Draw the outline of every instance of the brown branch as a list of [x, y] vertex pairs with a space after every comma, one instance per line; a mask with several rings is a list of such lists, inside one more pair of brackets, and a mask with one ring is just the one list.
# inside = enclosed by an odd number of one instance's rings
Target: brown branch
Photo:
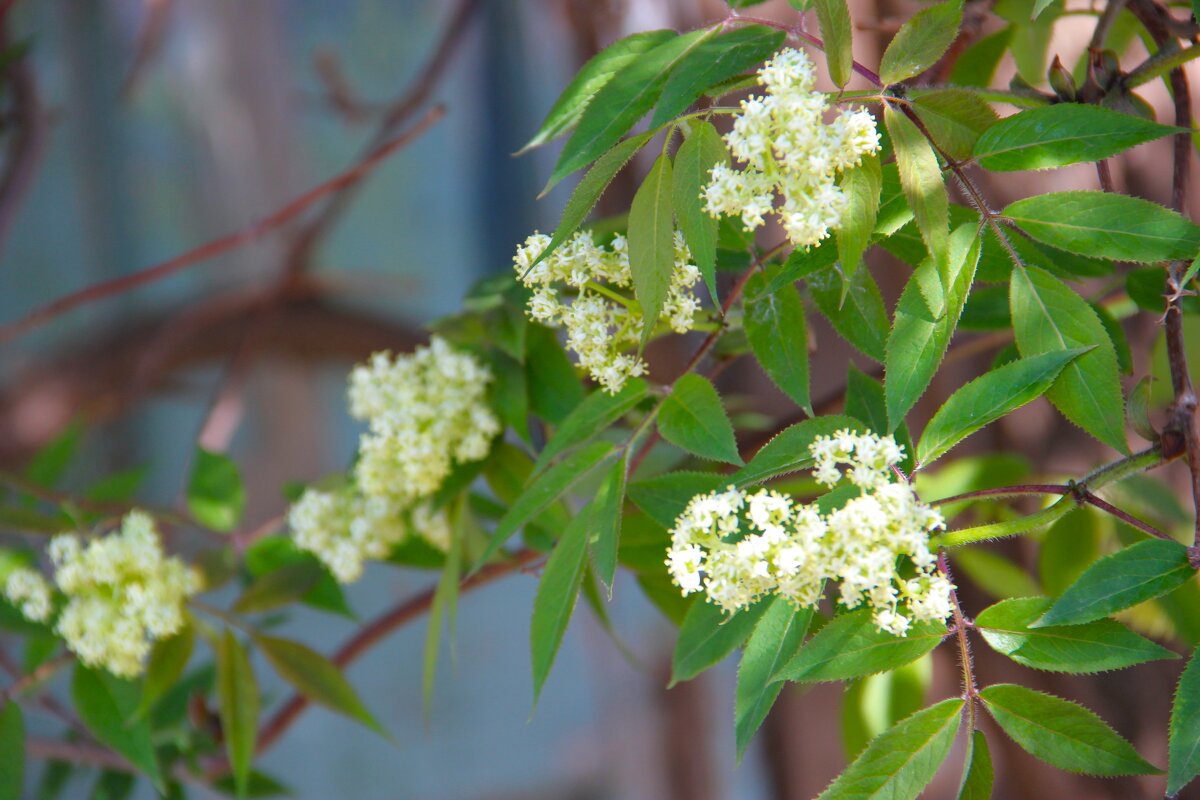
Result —
[[[360, 630], [342, 645], [330, 659], [334, 665], [343, 670], [378, 643], [400, 627], [424, 614], [433, 604], [435, 589], [430, 589], [392, 608]], [[311, 703], [307, 696], [297, 693], [284, 703], [263, 726], [257, 736], [256, 754], [260, 755], [272, 747]], [[506, 561], [488, 564], [460, 583], [459, 594], [468, 592], [518, 570], [544, 555], [540, 552], [526, 549], [516, 552]], [[207, 770], [209, 778], [218, 778], [229, 771], [228, 760], [220, 759]]]
[[254, 241], [282, 225], [322, 198], [339, 193], [360, 181], [381, 162], [419, 137], [444, 116], [444, 109], [439, 106], [430, 110], [409, 130], [375, 150], [371, 155], [353, 167], [303, 194], [262, 220], [240, 231], [209, 242], [150, 268], [88, 287], [60, 298], [14, 322], [0, 328], [0, 345], [77, 307], [146, 285]]

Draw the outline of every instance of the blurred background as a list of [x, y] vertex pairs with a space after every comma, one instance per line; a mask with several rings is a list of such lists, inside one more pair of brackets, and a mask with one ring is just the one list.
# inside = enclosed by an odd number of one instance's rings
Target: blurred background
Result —
[[[359, 433], [344, 411], [343, 386], [349, 367], [376, 349], [407, 349], [424, 338], [422, 324], [456, 309], [473, 280], [510, 269], [512, 251], [531, 230], [553, 228], [569, 187], [535, 201], [558, 148], [513, 157], [582, 62], [605, 45], [634, 30], [694, 27], [726, 16], [724, 3], [710, 0], [9, 0], [2, 2], [0, 237], [0, 322], [10, 322], [74, 290], [135, 272], [255, 223], [354, 165], [365, 151], [426, 121], [431, 127], [407, 146], [370, 167], [351, 189], [323, 197], [277, 229], [170, 276], [78, 307], [0, 347], [0, 467], [14, 470], [75, 420], [86, 426], [82, 453], [64, 480], [69, 488], [139, 464], [150, 468], [140, 499], [162, 505], [178, 503], [195, 442], [233, 455], [247, 480], [249, 525], [269, 520], [286, 508], [281, 486], [342, 470], [352, 457]], [[260, 764], [302, 798], [607, 798], [700, 800], [813, 797], [842, 769], [842, 689], [787, 690], [740, 767], [733, 764], [733, 663], [686, 684], [665, 690], [675, 629], [630, 583], [618, 582], [611, 612], [629, 659], [589, 613], [577, 614], [536, 712], [530, 716], [528, 622], [536, 581], [518, 574], [465, 597], [426, 720], [420, 690], [424, 619], [401, 630], [354, 665], [348, 675], [400, 746], [321, 709], [310, 710]], [[1089, 704], [1146, 753], [1165, 753], [1165, 719], [1177, 665], [1159, 663], [1117, 676], [1064, 680], [1024, 674], [1021, 679]], [[975, 448], [1019, 451], [1049, 472], [1079, 473], [1099, 455], [1041, 402], [978, 438]], [[1072, 778], [1037, 766], [997, 736], [992, 738], [1001, 798], [1141, 797], [1157, 784]], [[429, 573], [375, 566], [347, 595], [363, 620], [432, 584]], [[876, 64], [881, 43], [916, 6], [885, 0], [851, 0], [858, 59]], [[1163, 201], [1169, 192], [1166, 140], [1140, 148], [1114, 166], [1116, 184]], [[754, 367], [726, 371], [721, 392], [741, 396], [739, 412], [770, 422], [796, 413]], [[853, 356], [815, 316], [814, 397], [832, 401]], [[305, 610], [288, 623], [289, 633], [326, 652], [356, 629], [350, 620]], [[1041, 188], [1095, 188], [1095, 172], [1082, 166], [990, 188], [996, 202]], [[1043, 33], [1068, 64], [1079, 58], [1094, 21], [1067, 15]], [[918, 679], [935, 699], [958, 691], [952, 654], [940, 651]], [[943, 397], [990, 362], [991, 350], [940, 374], [930, 397]], [[890, 306], [909, 272], [884, 253], [873, 253], [872, 265]], [[606, 214], [625, 210], [645, 164], [621, 176], [601, 203]], [[1153, 349], [1154, 319], [1126, 324], [1136, 360]], [[687, 342], [654, 350], [653, 367], [670, 376], [689, 350]], [[998, 683], [1020, 668], [981, 652], [979, 673]], [[1002, 590], [965, 579], [965, 602], [978, 610]], [[1018, 541], [996, 549], [1017, 564], [1036, 563], [1037, 545]], [[967, 7], [975, 39], [995, 27], [982, 2]], [[89, 797], [96, 772], [78, 771], [64, 797]], [[795, 12], [780, 0], [755, 8], [756, 14], [794, 20]], [[930, 788], [930, 797], [953, 797], [956, 766]], [[54, 721], [29, 715], [41, 736], [55, 735]], [[1145, 97], [1165, 110], [1167, 93], [1157, 85]], [[266, 685], [268, 701], [287, 696], [279, 682]], [[1013, 66], [1002, 63], [995, 83], [1006, 86]]]

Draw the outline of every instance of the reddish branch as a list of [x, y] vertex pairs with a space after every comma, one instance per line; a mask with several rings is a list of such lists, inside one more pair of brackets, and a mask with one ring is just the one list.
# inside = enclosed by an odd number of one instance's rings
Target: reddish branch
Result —
[[371, 156], [353, 167], [303, 194], [262, 220], [240, 231], [207, 243], [145, 270], [91, 286], [63, 297], [9, 325], [0, 328], [0, 345], [77, 307], [151, 283], [249, 243], [273, 231], [322, 198], [336, 194], [357, 183], [385, 159], [418, 138], [444, 115], [443, 107], [435, 107], [425, 114], [419, 122], [407, 131], [374, 151]]
[[[344, 669], [379, 642], [400, 627], [424, 614], [432, 606], [435, 590], [430, 589], [394, 607], [357, 632], [331, 657], [330, 661], [340, 669]], [[256, 753], [260, 754], [271, 748], [310, 704], [310, 700], [297, 692], [263, 725], [257, 737]], [[487, 565], [460, 583], [459, 594], [473, 590], [520, 569], [542, 556], [539, 552], [526, 549], [513, 554], [509, 560]], [[209, 770], [209, 777], [218, 777], [229, 771], [228, 761], [221, 760]]]

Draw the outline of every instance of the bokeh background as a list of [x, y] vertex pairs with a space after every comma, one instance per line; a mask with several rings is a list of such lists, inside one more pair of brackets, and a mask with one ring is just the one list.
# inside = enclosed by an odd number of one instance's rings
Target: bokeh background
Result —
[[[231, 453], [248, 479], [250, 524], [272, 519], [286, 507], [281, 487], [345, 468], [359, 434], [344, 412], [343, 384], [350, 365], [378, 348], [406, 349], [423, 338], [422, 324], [458, 308], [471, 281], [510, 269], [513, 247], [535, 228], [553, 228], [569, 188], [536, 200], [557, 148], [512, 158], [580, 64], [604, 45], [630, 32], [659, 27], [690, 28], [725, 16], [725, 4], [713, 0], [18, 0], [4, 6], [3, 47], [28, 47], [26, 57], [4, 71], [2, 143], [28, 166], [0, 187], [0, 320], [8, 322], [71, 291], [147, 267], [255, 222], [355, 163], [369, 143], [398, 134], [440, 103], [446, 115], [411, 145], [382, 161], [332, 210], [323, 202], [267, 235], [169, 277], [76, 309], [0, 348], [0, 467], [19, 470], [34, 451], [77, 420], [88, 432], [63, 485], [79, 487], [116, 470], [148, 465], [143, 501], [177, 504], [195, 442]], [[398, 741], [397, 747], [321, 708], [310, 710], [260, 764], [302, 798], [579, 798], [704, 800], [813, 797], [842, 768], [839, 687], [786, 691], [740, 768], [733, 763], [733, 662], [671, 691], [665, 689], [675, 628], [628, 582], [618, 582], [611, 613], [627, 656], [587, 611], [577, 614], [536, 712], [532, 714], [527, 639], [535, 577], [519, 574], [464, 597], [427, 718], [420, 691], [424, 620], [405, 627], [353, 666], [348, 675]], [[1165, 752], [1165, 716], [1177, 665], [1160, 663], [1126, 674], [1065, 681], [1022, 673], [1020, 679], [1086, 702], [1149, 753]], [[1099, 455], [1040, 402], [978, 438], [975, 448], [1019, 451], [1050, 471], [1079, 472]], [[1075, 779], [1042, 769], [994, 736], [1000, 798], [1148, 797], [1151, 783]], [[432, 584], [431, 574], [377, 566], [348, 593], [363, 620]], [[738, 367], [722, 376], [722, 394], [737, 395], [745, 421], [783, 419], [796, 412], [753, 368]], [[913, 4], [852, 0], [858, 58], [870, 64]], [[1160, 200], [1169, 193], [1165, 142], [1140, 148], [1114, 165], [1116, 184]], [[854, 356], [815, 317], [814, 396], [833, 396]], [[353, 632], [351, 620], [303, 610], [287, 624], [288, 632], [325, 651]], [[1041, 188], [1095, 188], [1090, 166], [990, 188], [997, 201]], [[1085, 47], [1092, 22], [1067, 16], [1046, 32], [1051, 51], [1072, 64]], [[944, 397], [989, 361], [990, 350], [941, 374], [930, 395]], [[872, 266], [890, 304], [909, 272], [884, 254], [872, 254]], [[1153, 319], [1127, 324], [1140, 375], [1151, 370]], [[635, 165], [605, 195], [602, 212], [623, 211], [645, 165]], [[954, 663], [941, 652], [932, 664], [931, 698], [955, 692]], [[1020, 669], [981, 652], [979, 672], [996, 683]], [[88, 797], [97, 772], [79, 769], [63, 797]], [[654, 368], [669, 375], [687, 344], [653, 351]], [[1036, 564], [1036, 547], [1016, 542], [999, 550], [1018, 564]], [[988, 590], [966, 580], [965, 598], [976, 610], [988, 603]], [[987, 3], [970, 4], [966, 20], [985, 33]], [[796, 12], [777, 0], [754, 10], [784, 20]], [[930, 788], [931, 797], [952, 796], [956, 771]], [[29, 716], [41, 736], [56, 734], [54, 719]], [[1165, 91], [1150, 86], [1146, 98], [1165, 109]], [[277, 681], [266, 685], [268, 699], [286, 696]], [[1013, 65], [1004, 63], [995, 81], [1006, 86]], [[403, 107], [402, 125], [389, 127], [389, 116]]]

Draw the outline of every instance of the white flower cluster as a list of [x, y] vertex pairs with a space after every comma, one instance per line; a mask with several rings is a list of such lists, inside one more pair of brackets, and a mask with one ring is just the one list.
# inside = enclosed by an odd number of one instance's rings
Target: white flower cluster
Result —
[[[815, 73], [812, 62], [799, 50], [785, 48], [759, 71], [759, 82], [766, 88], [766, 96], [752, 96], [742, 102], [741, 110], [725, 140], [734, 156], [745, 164], [741, 170], [722, 164], [715, 167], [703, 192], [708, 214], [740, 216], [747, 231], [762, 225], [767, 214], [776, 212], [789, 240], [798, 248], [817, 244], [840, 225], [849, 203], [836, 181], [838, 173], [859, 163], [862, 157], [881, 149], [874, 118], [864, 109], [843, 110], [828, 125], [824, 120], [829, 102], [824, 94], [814, 91]], [[775, 211], [775, 193], [782, 197], [782, 207]]]
[[20, 612], [25, 618], [38, 622], [46, 622], [53, 612], [52, 587], [40, 573], [32, 569], [21, 567], [9, 573], [4, 586], [4, 595]]
[[[647, 365], [638, 355], [628, 353], [638, 347], [644, 320], [642, 311], [631, 295], [633, 283], [626, 238], [617, 234], [608, 247], [598, 246], [587, 232], [580, 231], [531, 269], [550, 242], [549, 236], [533, 233], [514, 255], [514, 268], [524, 284], [534, 290], [526, 311], [531, 318], [552, 327], [566, 328], [568, 348], [576, 353], [580, 366], [609, 393], [618, 393], [629, 378], [644, 374]], [[675, 265], [661, 316], [675, 333], [686, 333], [693, 328], [700, 301], [692, 290], [701, 277], [681, 234], [675, 231]]]
[[358, 366], [350, 377], [349, 400], [351, 414], [370, 426], [361, 439], [353, 486], [333, 491], [309, 489], [290, 510], [289, 523], [298, 546], [315, 554], [343, 584], [359, 579], [365, 560], [382, 558], [412, 531], [444, 550], [451, 536], [446, 513], [433, 510], [427, 500], [440, 488], [455, 464], [483, 459], [502, 426], [486, 402], [486, 390], [493, 376], [472, 355], [457, 351], [436, 335], [427, 347], [419, 347], [410, 355], [375, 354], [367, 365]]
[[840, 603], [851, 609], [867, 603], [879, 628], [903, 637], [913, 622], [945, 619], [951, 614], [950, 595], [954, 585], [936, 569], [935, 558], [928, 545], [929, 533], [943, 525], [939, 512], [920, 502], [907, 482], [891, 482], [892, 467], [903, 458], [903, 449], [890, 437], [842, 432], [816, 440], [810, 448], [816, 462], [815, 477], [830, 486], [842, 479], [841, 466], [850, 466], [847, 476], [862, 492], [830, 514], [822, 515], [814, 507], [794, 504], [792, 499], [764, 488], [750, 495], [735, 488], [694, 497], [675, 524], [666, 563], [674, 582], [687, 594], [704, 590], [709, 601], [732, 613], [771, 593], [787, 598], [799, 607], [814, 606], [821, 598], [826, 581], [840, 581]]
[[[165, 557], [153, 519], [143, 512], [132, 511], [124, 519], [118, 532], [83, 543], [73, 534], [59, 534], [49, 544], [48, 553], [55, 570], [54, 581], [67, 600], [54, 628], [83, 664], [102, 667], [117, 676], [134, 678], [142, 672], [153, 642], [174, 635], [184, 626], [183, 606], [187, 598], [202, 589], [201, 574], [176, 557]], [[28, 618], [43, 622], [50, 620], [53, 609], [50, 585], [40, 574], [27, 568], [10, 572], [5, 584], [5, 594]]]

